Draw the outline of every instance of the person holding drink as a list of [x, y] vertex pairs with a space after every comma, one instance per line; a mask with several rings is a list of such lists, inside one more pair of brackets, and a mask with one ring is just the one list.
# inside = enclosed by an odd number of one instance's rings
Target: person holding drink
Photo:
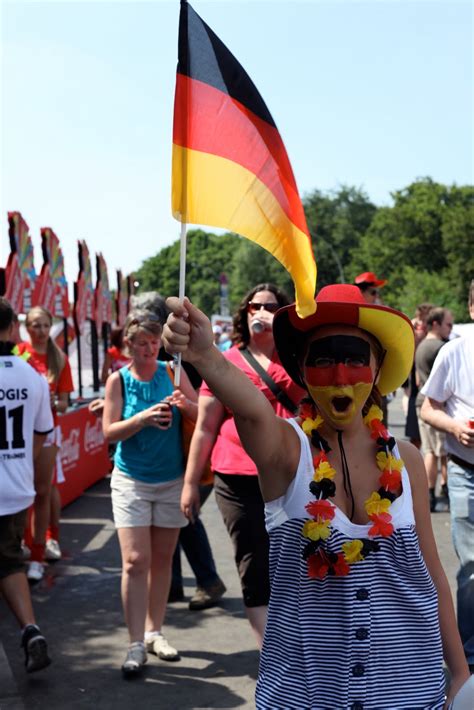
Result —
[[124, 340], [131, 362], [107, 378], [103, 416], [103, 434], [110, 442], [117, 442], [111, 484], [113, 513], [122, 556], [122, 600], [130, 641], [122, 672], [126, 677], [140, 673], [147, 659], [147, 650], [168, 661], [178, 660], [178, 653], [161, 633], [171, 580], [171, 563], [180, 528], [188, 522], [179, 509], [184, 467], [180, 425], [181, 411], [194, 420], [197, 414], [197, 396], [186, 375], [182, 371], [180, 389], [174, 389], [166, 363], [157, 360], [161, 344], [161, 323], [152, 312], [130, 312], [124, 327]]

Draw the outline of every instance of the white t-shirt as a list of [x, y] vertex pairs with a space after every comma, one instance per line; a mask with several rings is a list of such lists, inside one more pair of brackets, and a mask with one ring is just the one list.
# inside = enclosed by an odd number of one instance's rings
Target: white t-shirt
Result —
[[[474, 336], [468, 335], [448, 342], [439, 351], [428, 379], [421, 391], [425, 395], [445, 405], [445, 411], [452, 418], [466, 422], [474, 415]], [[446, 450], [468, 462], [474, 463], [474, 449], [461, 445], [453, 435], [447, 433], [446, 438]]]
[[45, 434], [52, 430], [54, 425], [51, 411], [49, 389], [46, 379], [18, 356], [0, 356], [0, 515], [9, 515], [28, 508], [35, 498], [34, 481], [33, 452], [34, 433]]

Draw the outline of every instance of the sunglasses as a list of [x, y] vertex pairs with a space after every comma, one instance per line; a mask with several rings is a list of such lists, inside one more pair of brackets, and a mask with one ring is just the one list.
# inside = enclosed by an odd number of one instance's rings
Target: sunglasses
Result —
[[272, 303], [274, 302], [266, 303], [260, 303], [249, 300], [247, 308], [249, 313], [253, 314], [257, 312], [262, 309], [263, 309], [271, 313], [275, 313], [279, 310], [280, 306], [278, 303]]
[[368, 290], [369, 294], [373, 296], [377, 296], [379, 294], [379, 290], [376, 288], [372, 288]]

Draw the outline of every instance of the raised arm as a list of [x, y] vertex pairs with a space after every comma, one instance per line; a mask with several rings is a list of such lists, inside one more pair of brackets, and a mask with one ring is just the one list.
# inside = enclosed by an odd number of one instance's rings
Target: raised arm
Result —
[[206, 316], [186, 299], [182, 305], [177, 298], [168, 298], [167, 304], [171, 311], [163, 332], [163, 341], [167, 352], [182, 353], [183, 358], [193, 363], [218, 400], [233, 412], [243, 446], [258, 468], [263, 496], [267, 500], [280, 496], [285, 492], [296, 471], [300, 448], [298, 436], [289, 423], [278, 417], [267, 399], [242, 372], [226, 359], [213, 344], [213, 336], [210, 323]]
[[451, 685], [448, 695], [448, 700], [452, 700], [455, 694], [469, 677], [469, 671], [457, 627], [454, 608], [449, 584], [439, 558], [431, 523], [427, 479], [422, 458], [419, 451], [408, 442], [398, 442], [401, 454], [410, 477], [416, 526], [420, 547], [424, 560], [437, 591], [439, 620], [445, 661], [451, 673]]

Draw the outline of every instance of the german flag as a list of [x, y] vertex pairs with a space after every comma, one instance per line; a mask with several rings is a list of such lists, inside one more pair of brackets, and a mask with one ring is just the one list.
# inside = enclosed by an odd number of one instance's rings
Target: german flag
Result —
[[174, 110], [172, 200], [173, 216], [183, 223], [202, 224], [229, 229], [259, 244], [280, 261], [289, 272], [295, 284], [297, 311], [302, 318], [315, 312], [316, 268], [307, 224], [291, 166], [280, 134], [261, 96], [248, 75], [230, 52], [187, 2], [181, 0], [179, 31], [179, 51]]

